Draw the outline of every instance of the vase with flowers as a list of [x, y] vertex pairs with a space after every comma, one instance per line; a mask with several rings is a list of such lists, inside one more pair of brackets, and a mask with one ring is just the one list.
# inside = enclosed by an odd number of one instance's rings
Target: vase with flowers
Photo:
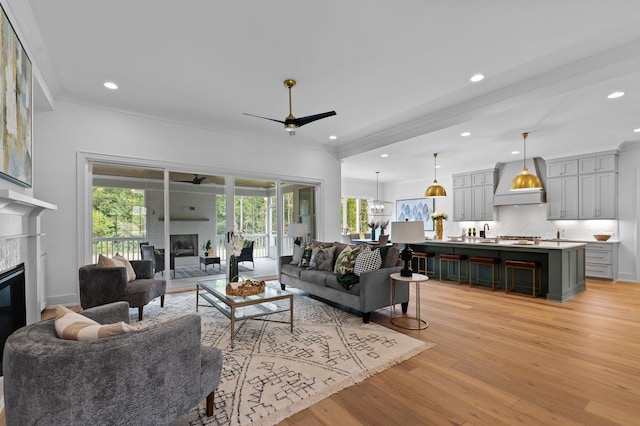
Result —
[[385, 233], [385, 229], [387, 228], [389, 224], [389, 220], [387, 219], [388, 220], [384, 220], [379, 223], [380, 231], [380, 235], [384, 235]]
[[443, 220], [447, 220], [448, 218], [447, 214], [443, 212], [433, 212], [430, 217], [434, 221], [435, 229], [435, 235], [437, 240], [442, 240], [443, 238]]
[[374, 221], [370, 221], [372, 222], [368, 222], [367, 225], [371, 230], [371, 241], [376, 241], [375, 234], [375, 230], [379, 227], [379, 223], [378, 223]]
[[230, 254], [229, 261], [228, 272], [228, 276], [229, 282], [234, 282], [239, 281], [238, 262], [237, 258], [241, 253], [244, 246], [244, 239], [241, 234], [233, 232], [228, 232], [227, 244], [227, 248]]

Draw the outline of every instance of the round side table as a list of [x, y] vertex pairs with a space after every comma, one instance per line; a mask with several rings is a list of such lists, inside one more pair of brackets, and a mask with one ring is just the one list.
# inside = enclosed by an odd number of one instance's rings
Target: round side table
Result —
[[[420, 318], [420, 283], [425, 282], [429, 280], [428, 276], [420, 274], [413, 273], [411, 277], [405, 277], [398, 273], [394, 273], [390, 275], [390, 290], [391, 312], [391, 323], [401, 328], [415, 330], [421, 330], [426, 328], [429, 326], [428, 322]], [[415, 303], [416, 307], [416, 317], [403, 316], [401, 317], [394, 317], [394, 312], [395, 308], [393, 302], [394, 298], [395, 282], [411, 282], [415, 283], [416, 292], [416, 299]], [[415, 321], [415, 325], [410, 324]]]

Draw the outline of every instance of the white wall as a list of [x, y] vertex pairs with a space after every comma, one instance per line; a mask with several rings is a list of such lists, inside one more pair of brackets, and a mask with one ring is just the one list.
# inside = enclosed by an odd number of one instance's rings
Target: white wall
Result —
[[316, 181], [321, 183], [318, 229], [320, 238], [331, 240], [338, 238], [340, 186], [340, 164], [334, 155], [323, 149], [315, 149], [288, 143], [277, 143], [245, 138], [143, 117], [58, 101], [54, 112], [37, 113], [34, 118], [34, 195], [58, 205], [58, 211], [45, 217], [42, 224], [49, 250], [46, 290], [49, 305], [78, 303], [78, 251], [76, 244], [79, 228], [86, 218], [77, 216], [76, 188], [82, 176], [76, 176], [77, 152], [119, 156], [148, 160], [181, 166], [184, 170], [272, 179]]

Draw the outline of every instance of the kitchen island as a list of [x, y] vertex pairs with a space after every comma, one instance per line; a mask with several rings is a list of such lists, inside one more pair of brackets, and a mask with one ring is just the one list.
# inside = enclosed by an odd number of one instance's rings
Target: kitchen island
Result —
[[586, 290], [585, 275], [585, 243], [560, 241], [542, 241], [537, 245], [532, 242], [524, 242], [474, 238], [466, 241], [427, 240], [423, 243], [411, 244], [413, 251], [436, 253], [434, 262], [435, 276], [439, 277], [439, 254], [459, 254], [471, 256], [481, 256], [498, 258], [502, 259], [500, 279], [500, 284], [504, 289], [504, 260], [513, 260], [537, 261], [541, 263], [541, 292], [549, 300], [563, 302]]

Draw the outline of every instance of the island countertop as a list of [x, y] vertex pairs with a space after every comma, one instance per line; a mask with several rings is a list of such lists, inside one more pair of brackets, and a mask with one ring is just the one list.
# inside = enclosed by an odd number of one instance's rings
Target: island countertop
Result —
[[531, 241], [525, 244], [512, 240], [503, 240], [490, 238], [486, 239], [478, 238], [464, 241], [440, 240], [425, 240], [423, 244], [429, 245], [434, 244], [446, 246], [450, 245], [455, 246], [474, 248], [489, 247], [501, 249], [515, 249], [538, 250], [560, 250], [573, 249], [579, 247], [585, 247], [587, 243], [572, 241], [540, 241], [539, 244], [535, 244]]
[[[501, 263], [507, 260], [514, 260], [535, 261], [540, 263], [541, 267], [542, 292], [548, 300], [565, 302], [586, 289], [585, 270], [585, 250], [588, 243], [571, 241], [540, 241], [535, 245], [533, 241], [515, 240], [504, 240], [492, 238], [485, 239], [472, 237], [463, 241], [441, 240], [429, 240], [411, 245], [414, 251], [431, 253], [435, 255], [433, 263], [433, 273], [437, 276], [440, 268], [437, 260], [441, 254], [457, 254], [469, 256], [491, 257], [501, 259]], [[504, 289], [504, 272], [499, 280]]]

